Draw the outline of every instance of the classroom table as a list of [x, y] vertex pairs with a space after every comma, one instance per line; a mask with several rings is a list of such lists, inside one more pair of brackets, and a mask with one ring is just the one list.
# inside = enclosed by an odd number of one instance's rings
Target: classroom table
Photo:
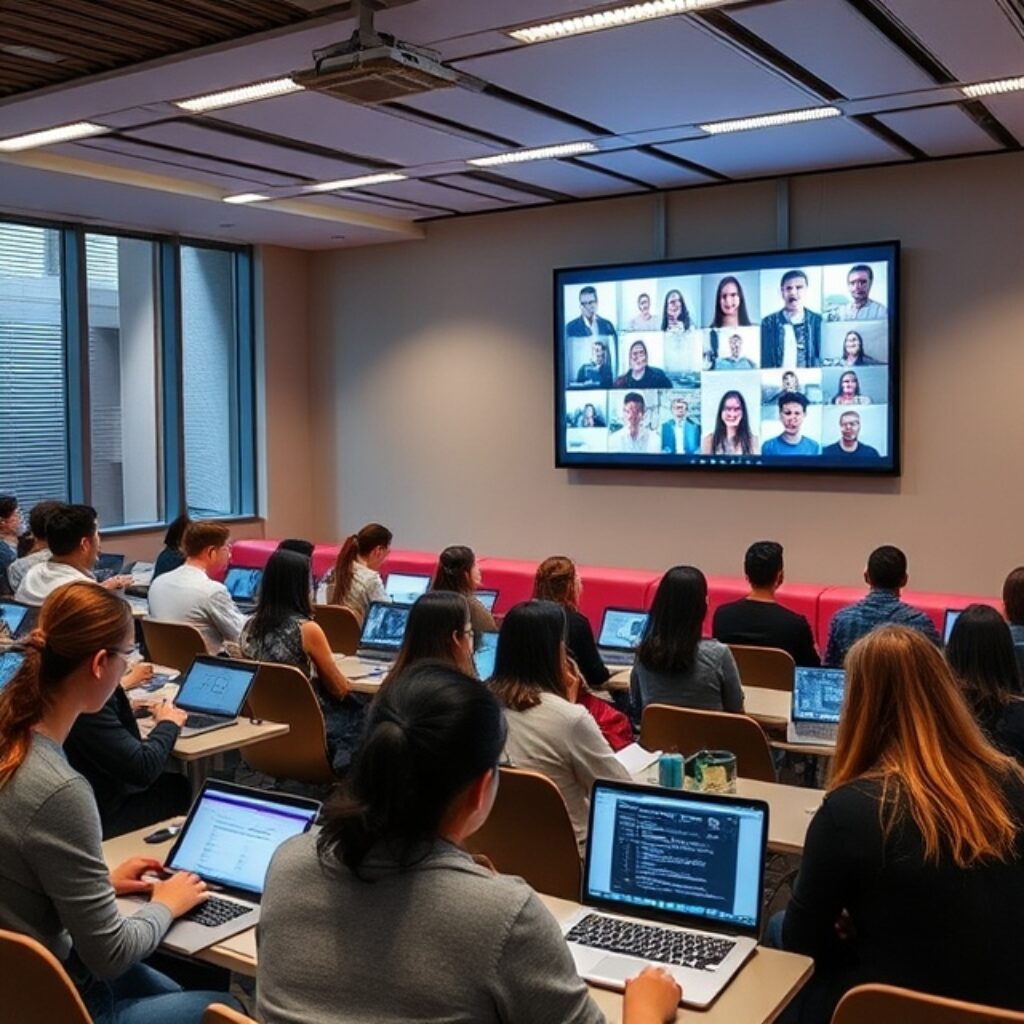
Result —
[[[706, 1010], [681, 1009], [680, 1019], [686, 1021], [698, 1020], [705, 1024], [769, 1024], [812, 974], [813, 963], [809, 958], [759, 946], [753, 956], [712, 1006]], [[254, 928], [196, 954], [198, 959], [246, 976], [255, 976], [257, 964], [256, 930]], [[163, 826], [183, 819], [177, 818], [109, 840], [103, 844], [105, 860], [112, 867], [136, 855], [163, 859], [169, 851], [172, 841], [151, 845], [143, 843], [143, 837]], [[620, 993], [591, 986], [591, 993], [611, 1024], [621, 1022], [622, 998]], [[541, 899], [558, 921], [563, 921], [579, 908], [574, 902], [542, 895]]]
[[384, 677], [390, 669], [391, 662], [361, 659], [353, 655], [346, 655], [335, 653], [333, 657], [336, 665], [351, 683], [353, 692], [375, 695], [379, 689]]

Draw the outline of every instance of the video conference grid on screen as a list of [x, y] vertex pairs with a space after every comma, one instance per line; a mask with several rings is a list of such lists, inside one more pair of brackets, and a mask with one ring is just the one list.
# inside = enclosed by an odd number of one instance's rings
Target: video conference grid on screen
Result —
[[898, 242], [870, 245], [556, 272], [558, 408], [558, 465], [755, 466], [807, 470], [893, 472], [898, 468], [896, 426], [896, 331]]

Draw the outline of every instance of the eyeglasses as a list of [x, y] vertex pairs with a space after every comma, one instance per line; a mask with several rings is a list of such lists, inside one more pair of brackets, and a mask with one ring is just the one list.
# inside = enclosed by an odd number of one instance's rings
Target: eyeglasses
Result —
[[106, 648], [104, 652], [111, 656], [118, 655], [127, 660], [140, 655], [140, 647], [136, 644], [126, 649], [116, 648]]
[[463, 635], [474, 636], [475, 634], [475, 630], [471, 625], [467, 625], [462, 631]]

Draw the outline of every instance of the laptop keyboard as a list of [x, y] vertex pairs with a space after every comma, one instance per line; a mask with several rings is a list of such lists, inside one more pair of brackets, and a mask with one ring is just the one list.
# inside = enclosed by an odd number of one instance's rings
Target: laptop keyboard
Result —
[[253, 907], [217, 897], [210, 897], [209, 899], [193, 908], [179, 919], [209, 927], [217, 927], [249, 912]]
[[671, 929], [593, 914], [589, 914], [569, 931], [565, 939], [586, 946], [643, 959], [701, 970], [714, 970], [737, 944], [732, 940], [704, 934]]
[[835, 742], [838, 728], [837, 723], [802, 721], [794, 724], [794, 731], [798, 737], [806, 739], [820, 739]]
[[204, 728], [210, 726], [222, 724], [226, 721], [224, 716], [216, 716], [197, 713], [189, 713], [184, 726], [194, 728]]

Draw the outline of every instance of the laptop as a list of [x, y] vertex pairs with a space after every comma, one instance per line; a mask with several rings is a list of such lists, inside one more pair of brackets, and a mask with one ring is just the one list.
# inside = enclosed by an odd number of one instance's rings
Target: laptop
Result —
[[473, 596], [483, 605], [488, 612], [492, 612], [499, 594], [499, 590], [478, 589], [473, 592]]
[[0, 644], [13, 642], [27, 635], [34, 627], [38, 614], [39, 609], [30, 607], [8, 599], [0, 599]]
[[24, 660], [24, 654], [20, 651], [14, 650], [0, 651], [0, 689], [1, 691], [14, 676], [20, 668]]
[[[211, 780], [205, 783], [165, 861], [165, 870], [196, 872], [207, 884], [212, 896], [175, 921], [163, 939], [162, 945], [178, 953], [193, 954], [254, 926], [259, 920], [260, 904], [269, 863], [279, 846], [286, 840], [309, 830], [319, 813], [320, 803], [311, 799]], [[128, 914], [138, 909], [139, 899], [121, 899], [117, 903]]]
[[385, 591], [393, 602], [412, 605], [429, 587], [432, 578], [427, 575], [398, 573], [393, 571], [387, 578], [385, 582]]
[[648, 613], [635, 609], [609, 608], [605, 609], [597, 642], [600, 656], [606, 665], [632, 665], [634, 660], [634, 651], [641, 639], [648, 620]]
[[259, 587], [263, 573], [263, 569], [232, 566], [227, 569], [223, 582], [229, 593], [237, 605], [243, 607], [254, 608], [257, 601]]
[[391, 661], [396, 657], [403, 641], [411, 606], [402, 604], [379, 602], [371, 602], [366, 613], [356, 654], [357, 658], [366, 660]]
[[579, 974], [589, 982], [619, 990], [649, 962], [666, 968], [682, 987], [684, 1004], [706, 1008], [720, 993], [756, 948], [761, 923], [769, 808], [765, 802], [598, 779], [592, 791], [581, 909], [561, 925]]
[[943, 635], [943, 640], [944, 644], [948, 645], [955, 624], [963, 610], [946, 609], [945, 613]]
[[125, 561], [125, 555], [113, 553], [102, 553], [98, 557], [92, 572], [99, 583], [123, 572]]
[[478, 678], [485, 681], [493, 676], [499, 633], [491, 631], [484, 631], [476, 634], [476, 647], [474, 653], [474, 662]]
[[183, 739], [235, 724], [259, 668], [258, 664], [211, 656], [197, 656], [185, 674], [174, 702], [180, 708], [188, 712], [188, 718], [180, 733]]
[[798, 667], [795, 671], [791, 715], [787, 730], [787, 742], [797, 744], [834, 745], [844, 697], [845, 674], [843, 669]]

